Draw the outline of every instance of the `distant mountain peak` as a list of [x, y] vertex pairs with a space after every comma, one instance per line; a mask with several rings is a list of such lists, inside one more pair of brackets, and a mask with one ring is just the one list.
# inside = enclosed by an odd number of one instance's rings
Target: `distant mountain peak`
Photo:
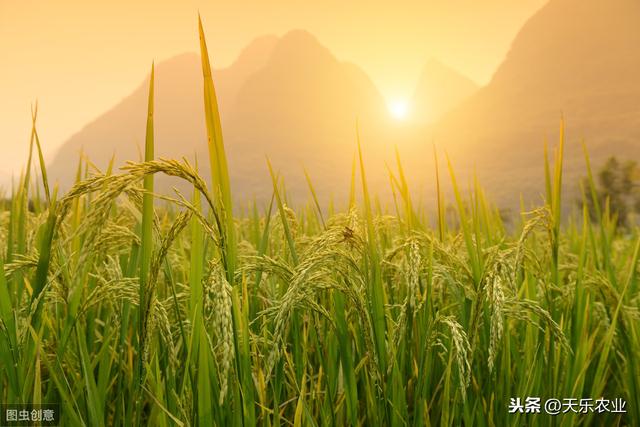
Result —
[[436, 57], [431, 56], [427, 58], [423, 67], [423, 71], [433, 70], [433, 69], [437, 70], [441, 70], [452, 71], [461, 74], [456, 70], [452, 67], [446, 64], [442, 61]]
[[236, 59], [230, 67], [239, 67], [244, 68], [251, 67], [256, 68], [263, 65], [271, 54], [279, 39], [276, 35], [265, 35], [254, 39], [245, 47], [241, 51]]
[[420, 122], [433, 122], [449, 111], [477, 91], [478, 87], [475, 82], [444, 63], [436, 58], [431, 57], [426, 62], [422, 70], [414, 95], [413, 106], [415, 119]]
[[[292, 30], [281, 37], [267, 36], [253, 40], [229, 67], [213, 69], [213, 76], [235, 194], [246, 198], [252, 193], [269, 194], [270, 181], [265, 168], [264, 155], [268, 154], [276, 167], [286, 174], [301, 170], [303, 164], [311, 174], [326, 178], [325, 192], [331, 188], [339, 191], [345, 187], [333, 175], [338, 171], [349, 171], [352, 150], [343, 147], [353, 148], [356, 116], [360, 119], [363, 131], [378, 135], [373, 129], [387, 116], [384, 100], [365, 72], [355, 65], [340, 61], [309, 32], [302, 30]], [[156, 156], [160, 157], [193, 159], [194, 152], [200, 159], [207, 158], [206, 132], [202, 106], [202, 74], [199, 55], [186, 53], [159, 63], [156, 68], [155, 125]], [[119, 103], [82, 129], [61, 147], [49, 169], [53, 179], [59, 178], [64, 187], [73, 182], [73, 171], [67, 165], [75, 164], [81, 147], [98, 167], [104, 167], [115, 150], [117, 165], [140, 158], [135, 147], [144, 141], [148, 79], [147, 75], [146, 81]], [[307, 189], [304, 179], [289, 180], [291, 194], [306, 194]], [[172, 188], [164, 178], [158, 177], [158, 189]], [[201, 173], [208, 174], [207, 162], [202, 163]], [[216, 65], [215, 54], [212, 50], [212, 65]]]
[[[631, 67], [637, 64], [637, 47], [640, 43], [640, 2], [636, 0], [551, 0], [526, 22], [516, 36], [503, 62], [496, 71], [490, 84], [500, 84], [517, 78], [521, 84], [561, 84], [566, 87], [581, 90], [585, 78], [594, 79], [611, 69], [610, 62]], [[623, 86], [628, 82], [617, 81]]]
[[534, 197], [542, 192], [536, 159], [542, 162], [545, 137], [555, 139], [559, 130], [560, 116], [564, 115], [565, 131], [568, 139], [565, 154], [566, 182], [575, 184], [578, 175], [585, 172], [582, 148], [574, 139], [582, 139], [586, 142], [592, 161], [596, 165], [608, 156], [616, 154], [638, 158], [637, 142], [640, 138], [640, 82], [637, 76], [640, 65], [640, 2], [636, 0], [551, 0], [527, 21], [515, 37], [510, 49], [488, 84], [454, 110], [444, 116], [433, 128], [432, 137], [443, 142], [454, 162], [479, 170], [485, 186], [503, 195], [520, 192], [527, 197]]
[[431, 57], [426, 61], [422, 71], [422, 77], [449, 79], [455, 79], [469, 88], [477, 89], [478, 85], [471, 79], [459, 71], [435, 57]]
[[306, 30], [295, 29], [286, 33], [280, 38], [275, 46], [271, 57], [270, 62], [275, 63], [279, 63], [286, 62], [294, 64], [296, 63], [317, 64], [337, 61], [331, 51], [319, 42], [317, 38]]
[[285, 33], [280, 39], [280, 44], [284, 45], [289, 43], [293, 44], [302, 45], [314, 45], [321, 48], [324, 48], [319, 41], [315, 35], [306, 30], [300, 29], [292, 29]]

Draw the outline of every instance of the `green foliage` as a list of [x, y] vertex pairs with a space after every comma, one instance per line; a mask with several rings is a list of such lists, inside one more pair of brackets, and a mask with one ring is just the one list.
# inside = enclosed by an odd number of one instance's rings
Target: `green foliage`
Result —
[[[598, 178], [596, 192], [596, 197], [597, 201], [600, 206], [609, 206], [610, 211], [616, 218], [618, 226], [625, 227], [629, 227], [632, 214], [640, 214], [640, 168], [635, 160], [620, 161], [615, 157], [610, 157], [600, 169], [597, 176]], [[593, 219], [597, 218], [597, 213], [593, 198], [586, 198], [589, 211]]]
[[[62, 404], [62, 425], [239, 426], [310, 425], [477, 426], [634, 425], [640, 420], [640, 382], [638, 321], [640, 237], [638, 228], [620, 231], [611, 200], [600, 197], [588, 165], [581, 219], [561, 225], [563, 134], [553, 164], [545, 158], [547, 199], [538, 210], [520, 213], [522, 221], [507, 229], [477, 182], [468, 194], [458, 188], [452, 164], [449, 168], [456, 206], [446, 212], [439, 168], [433, 176], [438, 195], [436, 227], [413, 203], [399, 156], [390, 177], [397, 203], [394, 215], [382, 210], [370, 192], [366, 177], [364, 144], [358, 138], [347, 211], [323, 213], [311, 180], [307, 175], [312, 204], [296, 211], [286, 204], [285, 186], [267, 161], [273, 183], [273, 198], [263, 215], [255, 204], [248, 214], [235, 214], [204, 33], [200, 25], [206, 115], [213, 180], [210, 188], [188, 161], [153, 159], [153, 76], [150, 87], [145, 162], [129, 164], [119, 172], [85, 176], [81, 160], [76, 185], [62, 197], [49, 190], [43, 161], [40, 174], [47, 198], [29, 207], [32, 163], [8, 202], [0, 204], [0, 399], [4, 402], [53, 402]], [[618, 398], [626, 399], [628, 414], [561, 414], [556, 417], [507, 413], [509, 397]], [[191, 197], [153, 195], [155, 174], [171, 175], [193, 186]], [[34, 116], [33, 145], [40, 151]]]

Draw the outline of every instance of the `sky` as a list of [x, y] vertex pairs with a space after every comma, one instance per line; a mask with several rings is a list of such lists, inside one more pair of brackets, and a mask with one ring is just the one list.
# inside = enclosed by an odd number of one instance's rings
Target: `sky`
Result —
[[401, 101], [411, 96], [424, 63], [430, 58], [436, 58], [461, 72], [480, 84], [486, 84], [508, 50], [511, 42], [522, 25], [547, 0], [453, 0], [337, 1], [263, 0], [213, 1], [119, 0], [103, 1], [79, 0], [0, 0], [0, 162], [0, 180], [13, 173], [18, 175], [26, 157], [31, 124], [31, 105], [37, 100], [39, 105], [38, 128], [46, 158], [51, 159], [60, 145], [86, 124], [114, 105], [142, 82], [153, 60], [157, 62], [180, 53], [197, 50], [197, 13], [201, 13], [213, 66], [219, 69], [230, 64], [242, 48], [257, 36], [268, 34], [281, 35], [292, 29], [301, 28], [311, 32], [340, 59], [353, 62], [363, 68], [390, 103]]

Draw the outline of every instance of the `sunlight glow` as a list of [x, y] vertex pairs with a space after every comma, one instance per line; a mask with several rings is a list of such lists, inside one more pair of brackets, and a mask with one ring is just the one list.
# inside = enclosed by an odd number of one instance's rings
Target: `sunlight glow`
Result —
[[390, 114], [397, 120], [405, 120], [408, 116], [409, 112], [409, 108], [408, 103], [404, 100], [395, 100], [397, 101], [390, 102], [388, 106]]

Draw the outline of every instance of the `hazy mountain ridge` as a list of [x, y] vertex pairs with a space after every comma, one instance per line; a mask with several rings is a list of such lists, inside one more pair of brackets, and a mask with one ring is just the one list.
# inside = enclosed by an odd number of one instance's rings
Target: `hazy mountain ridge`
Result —
[[[157, 157], [180, 158], [184, 156], [192, 160], [195, 154], [206, 147], [202, 92], [202, 72], [199, 54], [186, 53], [171, 58], [156, 65], [155, 84], [155, 132]], [[70, 166], [77, 164], [80, 153], [100, 168], [104, 169], [113, 155], [116, 165], [122, 165], [125, 160], [138, 160], [144, 144], [146, 114], [149, 80], [148, 76], [139, 87], [112, 108], [85, 126], [61, 147], [49, 167], [49, 174], [67, 188], [75, 179], [75, 168]], [[228, 111], [234, 103], [237, 92], [249, 75], [264, 65], [277, 40], [276, 36], [266, 36], [257, 39], [245, 48], [234, 63], [224, 69], [213, 70], [220, 110]]]
[[529, 197], [535, 197], [543, 184], [541, 170], [544, 140], [551, 146], [557, 145], [561, 116], [565, 120], [567, 141], [566, 161], [567, 183], [575, 183], [579, 176], [586, 174], [580, 140], [584, 140], [596, 165], [612, 154], [638, 158], [640, 154], [640, 81], [635, 74], [640, 67], [640, 54], [637, 49], [640, 44], [640, 3], [628, 0], [601, 2], [594, 0], [552, 0], [530, 18], [516, 37], [504, 61], [498, 68], [489, 84], [444, 117], [431, 131], [432, 137], [448, 150], [455, 162], [467, 171], [475, 167], [483, 181], [502, 198], [522, 192]]
[[[441, 155], [446, 150], [462, 183], [467, 181], [475, 172], [499, 205], [517, 205], [521, 193], [529, 200], [537, 201], [543, 185], [543, 147], [546, 140], [551, 148], [557, 144], [561, 116], [566, 120], [566, 183], [574, 184], [585, 171], [580, 139], [584, 138], [595, 165], [611, 154], [638, 158], [640, 134], [640, 80], [633, 73], [640, 68], [640, 55], [635, 47], [640, 45], [640, 5], [630, 0], [615, 0], [606, 4], [593, 0], [552, 0], [527, 21], [512, 43], [510, 50], [489, 83], [480, 89], [470, 80], [436, 61], [429, 61], [415, 90], [412, 121], [403, 124], [390, 120], [385, 101], [365, 72], [353, 64], [339, 60], [312, 35], [296, 29], [281, 37], [267, 36], [253, 41], [229, 68], [213, 71], [234, 188], [237, 198], [269, 198], [271, 186], [266, 167], [266, 155], [284, 176], [290, 196], [304, 200], [309, 196], [302, 169], [307, 168], [322, 198], [346, 194], [355, 145], [355, 125], [358, 121], [372, 182], [388, 189], [388, 175], [383, 161], [393, 162], [393, 147], [397, 145], [414, 189], [422, 195], [433, 192], [433, 144]], [[198, 55], [185, 54], [159, 64], [156, 69], [156, 155], [175, 158], [198, 156], [202, 173], [208, 172], [202, 101], [202, 78]], [[75, 135], [63, 147], [52, 164], [50, 175], [69, 183], [75, 173], [74, 167], [81, 145], [90, 160], [103, 167], [115, 150], [118, 162], [139, 158], [136, 144], [143, 146], [148, 79], [130, 96]], [[431, 126], [429, 116], [441, 118]], [[575, 25], [565, 25], [569, 18]]]
[[434, 58], [430, 58], [424, 66], [412, 98], [411, 109], [411, 116], [417, 121], [423, 123], [435, 122], [452, 109], [478, 91], [479, 86], [467, 77]]
[[[368, 142], [373, 144], [372, 137], [377, 134], [376, 142], [381, 142], [380, 118], [387, 116], [384, 100], [366, 74], [355, 65], [339, 61], [308, 32], [297, 30], [283, 35], [266, 65], [249, 77], [238, 93], [235, 105], [229, 116], [230, 122], [226, 129], [231, 165], [249, 183], [250, 191], [263, 197], [270, 194], [270, 183], [267, 173], [265, 157], [269, 156], [274, 165], [285, 175], [290, 193], [295, 196], [308, 195], [302, 172], [303, 165], [313, 175], [324, 181], [319, 191], [324, 194], [341, 191], [348, 180], [355, 139], [356, 118], [367, 131]], [[244, 189], [241, 184], [240, 191], [246, 193], [249, 189]]]
[[[303, 167], [323, 182], [316, 190], [323, 196], [346, 193], [356, 136], [356, 121], [360, 124], [361, 134], [368, 158], [377, 160], [371, 180], [387, 179], [382, 160], [384, 150], [389, 156], [391, 147], [383, 144], [390, 136], [390, 120], [385, 101], [366, 73], [355, 64], [339, 60], [311, 34], [302, 30], [294, 30], [281, 37], [269, 36], [258, 38], [249, 45], [232, 65], [224, 69], [214, 70], [214, 78], [235, 194], [242, 199], [258, 194], [262, 199], [269, 196], [271, 187], [266, 165], [266, 155], [287, 179], [290, 196], [306, 198], [308, 190], [303, 173]], [[187, 53], [156, 64], [155, 125], [156, 157], [180, 158], [185, 156], [192, 161], [197, 155], [202, 173], [208, 173], [208, 160], [203, 112], [201, 67], [198, 55]], [[115, 153], [116, 165], [122, 165], [125, 160], [139, 160], [144, 142], [148, 77], [137, 89], [111, 109], [80, 130], [61, 147], [49, 168], [50, 175], [68, 188], [73, 181], [80, 151], [102, 170]], [[160, 178], [159, 189], [169, 185]]]

